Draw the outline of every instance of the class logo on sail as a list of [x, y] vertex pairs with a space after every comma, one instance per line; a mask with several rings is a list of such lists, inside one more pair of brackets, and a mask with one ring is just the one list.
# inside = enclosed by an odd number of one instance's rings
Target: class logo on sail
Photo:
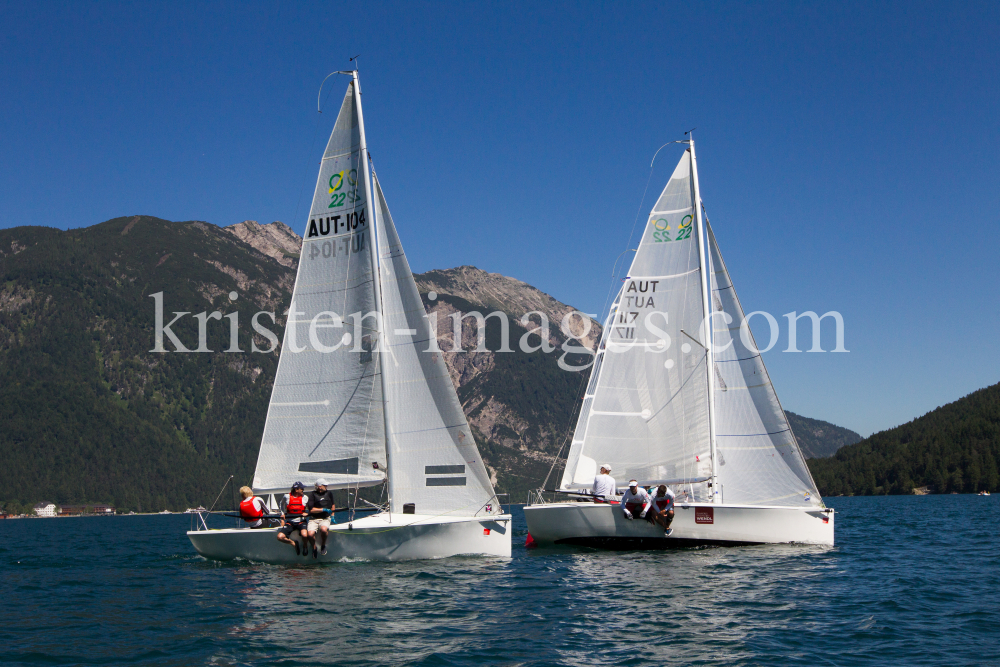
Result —
[[651, 218], [649, 222], [653, 229], [653, 238], [656, 243], [686, 240], [691, 236], [693, 216], [689, 214], [681, 219], [680, 223], [674, 232], [669, 222], [666, 218]]

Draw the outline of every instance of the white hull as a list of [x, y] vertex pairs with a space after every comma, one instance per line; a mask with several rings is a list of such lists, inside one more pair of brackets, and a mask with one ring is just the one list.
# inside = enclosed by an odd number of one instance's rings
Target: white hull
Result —
[[830, 509], [692, 503], [676, 505], [671, 537], [665, 537], [663, 529], [642, 519], [626, 520], [619, 504], [568, 503], [535, 504], [524, 509], [530, 535], [539, 545], [566, 544], [616, 549], [660, 549], [707, 545], [740, 545], [774, 543], [834, 545], [834, 512]]
[[[483, 555], [511, 557], [511, 515], [481, 517], [446, 517], [385, 513], [331, 526], [327, 544], [327, 555], [318, 558], [297, 556], [293, 547], [277, 540], [277, 529], [232, 529], [191, 531], [187, 533], [195, 549], [206, 558], [225, 560], [239, 558], [275, 564], [310, 564], [351, 560], [397, 561], [441, 558], [458, 555]], [[317, 545], [321, 539], [317, 533]]]

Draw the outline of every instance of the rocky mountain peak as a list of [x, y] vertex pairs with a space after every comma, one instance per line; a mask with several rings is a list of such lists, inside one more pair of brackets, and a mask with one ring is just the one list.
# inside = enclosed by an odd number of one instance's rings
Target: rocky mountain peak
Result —
[[302, 238], [298, 235], [287, 225], [282, 222], [278, 221], [263, 225], [253, 220], [247, 220], [240, 223], [224, 227], [225, 231], [230, 233], [262, 253], [273, 258], [284, 266], [295, 267], [301, 248]]

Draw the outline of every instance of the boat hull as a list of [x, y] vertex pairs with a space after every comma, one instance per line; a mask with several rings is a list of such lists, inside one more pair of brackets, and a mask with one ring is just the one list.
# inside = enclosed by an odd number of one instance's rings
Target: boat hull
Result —
[[481, 555], [511, 557], [511, 515], [454, 518], [415, 515], [381, 514], [358, 519], [353, 522], [331, 526], [327, 544], [327, 554], [317, 557], [296, 555], [294, 547], [277, 540], [277, 529], [232, 529], [189, 531], [187, 535], [197, 552], [207, 558], [224, 561], [236, 558], [275, 564], [312, 564], [353, 560], [398, 561], [442, 558], [457, 555]]
[[626, 520], [619, 504], [571, 503], [532, 504], [524, 509], [529, 532], [534, 541], [540, 545], [564, 544], [612, 549], [666, 549], [708, 545], [731, 546], [778, 543], [834, 545], [834, 512], [826, 508], [794, 508], [771, 506], [688, 504], [676, 504], [671, 536], [665, 537], [663, 529], [642, 519]]

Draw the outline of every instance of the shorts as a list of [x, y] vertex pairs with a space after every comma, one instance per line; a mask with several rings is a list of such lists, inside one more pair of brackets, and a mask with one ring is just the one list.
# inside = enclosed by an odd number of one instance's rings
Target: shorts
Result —
[[308, 529], [310, 532], [314, 532], [318, 531], [319, 527], [325, 526], [328, 530], [331, 524], [331, 520], [328, 516], [327, 518], [317, 519], [310, 519], [308, 523]]
[[307, 525], [305, 522], [291, 523], [287, 523], [279, 529], [279, 532], [289, 537], [293, 534], [302, 530], [307, 529]]

